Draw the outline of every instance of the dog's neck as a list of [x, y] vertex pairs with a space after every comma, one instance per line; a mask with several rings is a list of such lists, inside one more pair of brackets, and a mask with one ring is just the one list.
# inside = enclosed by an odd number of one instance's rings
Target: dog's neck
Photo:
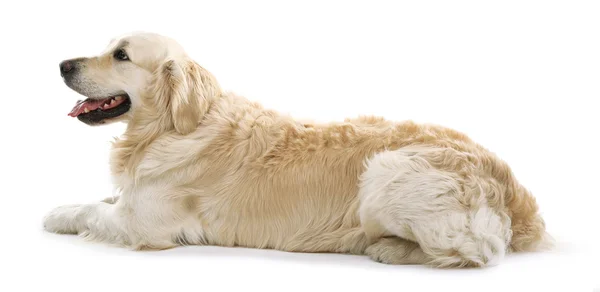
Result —
[[[144, 107], [137, 109], [132, 118], [129, 122], [125, 131], [121, 137], [115, 139], [112, 146], [110, 163], [112, 175], [120, 175], [124, 173], [131, 176], [135, 176], [135, 169], [142, 159], [148, 147], [158, 138], [166, 134], [177, 134], [171, 121], [169, 116], [162, 114], [151, 108]], [[203, 123], [207, 114], [211, 111], [215, 103], [220, 97], [216, 97], [209, 100], [208, 109], [200, 121], [199, 125]]]
[[158, 117], [155, 119], [138, 119], [134, 113], [134, 118], [128, 124], [125, 133], [120, 137], [116, 139], [112, 146], [111, 156], [110, 160], [111, 172], [115, 175], [119, 175], [124, 173], [129, 174], [133, 174], [136, 166], [142, 158], [146, 148], [156, 139], [168, 131], [163, 120], [164, 118]]

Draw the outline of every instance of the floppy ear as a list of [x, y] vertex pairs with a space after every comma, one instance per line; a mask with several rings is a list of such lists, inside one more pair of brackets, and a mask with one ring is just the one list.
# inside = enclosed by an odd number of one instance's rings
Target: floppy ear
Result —
[[160, 66], [157, 73], [156, 82], [157, 106], [161, 109], [167, 109], [165, 114], [170, 115], [174, 127], [177, 132], [183, 135], [189, 134], [195, 130], [210, 106], [213, 100], [220, 91], [219, 87], [214, 78], [210, 73], [191, 60], [184, 60], [180, 61], [172, 60], [168, 60]]

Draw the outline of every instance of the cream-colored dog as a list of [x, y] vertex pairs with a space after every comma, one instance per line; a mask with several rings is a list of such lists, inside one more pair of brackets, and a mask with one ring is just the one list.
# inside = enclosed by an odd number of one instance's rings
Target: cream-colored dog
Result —
[[534, 198], [516, 179], [505, 162], [461, 133], [439, 126], [390, 121], [374, 117], [363, 117], [330, 124], [312, 124], [302, 123], [232, 93], [224, 92], [211, 74], [188, 57], [182, 48], [170, 38], [150, 33], [135, 33], [113, 40], [101, 56], [68, 60], [61, 63], [61, 74], [69, 87], [88, 98], [77, 103], [69, 115], [91, 125], [122, 121], [128, 122], [126, 133], [114, 142], [110, 158], [112, 175], [119, 197], [92, 204], [62, 206], [45, 217], [44, 228], [50, 232], [79, 234], [90, 239], [140, 249], [164, 249], [182, 245], [205, 245], [238, 246], [298, 252], [325, 252], [365, 254], [377, 261], [393, 264], [426, 264], [440, 267], [485, 266], [497, 264], [507, 252], [539, 250], [551, 243]]

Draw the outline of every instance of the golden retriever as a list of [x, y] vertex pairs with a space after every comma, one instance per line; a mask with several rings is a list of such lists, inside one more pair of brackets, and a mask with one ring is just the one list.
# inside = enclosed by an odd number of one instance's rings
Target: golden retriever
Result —
[[62, 206], [51, 211], [44, 219], [44, 228], [49, 232], [77, 234], [89, 239], [139, 249], [165, 249], [183, 245], [205, 245], [236, 246], [298, 252], [322, 252], [364, 254], [377, 261], [390, 264], [424, 264], [436, 267], [495, 266], [508, 252], [540, 250], [551, 245], [552, 238], [547, 234], [534, 197], [516, 179], [506, 163], [462, 133], [436, 125], [389, 121], [379, 117], [362, 117], [329, 124], [303, 123], [222, 89], [213, 75], [191, 59], [177, 42], [167, 37], [151, 33], [132, 33], [111, 41], [106, 51], [97, 57], [73, 59], [61, 62], [60, 70], [66, 85], [88, 98], [77, 103], [69, 115], [91, 125], [105, 124], [117, 121], [127, 122], [126, 132], [113, 143], [110, 160], [111, 170], [118, 197], [91, 204]]

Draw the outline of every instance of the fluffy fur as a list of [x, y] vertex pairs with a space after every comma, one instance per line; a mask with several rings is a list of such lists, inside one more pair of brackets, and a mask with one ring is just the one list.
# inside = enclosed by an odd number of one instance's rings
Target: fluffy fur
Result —
[[[52, 211], [44, 220], [45, 229], [52, 232], [81, 234], [86, 238], [139, 249], [164, 249], [184, 245], [240, 246], [298, 252], [324, 252], [365, 254], [378, 261], [393, 264], [426, 264], [438, 267], [488, 266], [497, 264], [507, 252], [540, 250], [551, 242], [533, 196], [518, 182], [505, 162], [461, 133], [441, 126], [389, 121], [379, 117], [361, 117], [337, 123], [309, 124], [300, 122], [229, 92], [224, 92], [211, 74], [188, 57], [174, 40], [156, 34], [138, 33], [121, 37], [111, 43], [105, 53], [95, 58], [80, 59], [85, 65], [77, 80], [85, 81], [71, 87], [85, 95], [125, 91], [132, 99], [132, 110], [118, 119], [128, 123], [125, 133], [114, 142], [110, 159], [112, 175], [119, 197], [92, 204], [63, 206]], [[111, 53], [118, 48], [126, 50], [130, 58], [129, 64], [115, 61]]]

